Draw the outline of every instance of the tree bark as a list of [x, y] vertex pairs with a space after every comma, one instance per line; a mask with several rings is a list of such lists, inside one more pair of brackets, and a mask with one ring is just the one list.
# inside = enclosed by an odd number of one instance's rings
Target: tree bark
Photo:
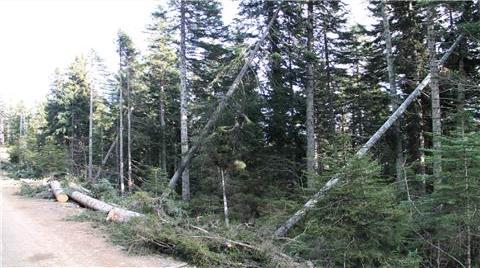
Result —
[[224, 210], [225, 224], [226, 227], [229, 228], [229, 223], [228, 208], [228, 204], [226, 192], [226, 185], [224, 172], [223, 168], [218, 168], [220, 169], [222, 185], [223, 201]]
[[[306, 120], [307, 142], [307, 171], [308, 175], [312, 175], [316, 173], [317, 167], [317, 157], [315, 135], [315, 125], [314, 120], [315, 116], [314, 97], [313, 62], [313, 57], [314, 53], [313, 48], [313, 27], [314, 21], [313, 4], [312, 0], [307, 3], [308, 14], [307, 33], [307, 66], [306, 97]], [[314, 187], [312, 178], [308, 178], [308, 187], [312, 188]]]
[[174, 188], [179, 178], [187, 166], [189, 165], [193, 155], [205, 141], [208, 135], [210, 130], [216, 123], [220, 115], [226, 107], [230, 99], [235, 92], [243, 77], [246, 73], [249, 66], [255, 57], [259, 50], [261, 45], [265, 39], [269, 32], [271, 27], [277, 16], [281, 8], [278, 8], [276, 12], [275, 12], [265, 30], [262, 34], [260, 38], [257, 42], [253, 50], [249, 54], [242, 68], [232, 84], [223, 98], [221, 99], [219, 104], [211, 116], [207, 123], [203, 128], [200, 133], [198, 137], [193, 143], [188, 152], [181, 162], [175, 173], [170, 180], [169, 185], [170, 188]]
[[91, 197], [78, 191], [72, 191], [69, 195], [71, 199], [72, 199], [85, 207], [96, 210], [106, 213], [110, 212], [114, 207], [111, 205], [97, 199]]
[[[391, 102], [392, 110], [394, 111], [397, 109], [400, 102], [400, 99], [397, 93], [396, 80], [395, 76], [392, 49], [392, 44], [390, 27], [386, 0], [382, 0], [382, 12], [384, 31], [384, 37], [386, 45], [386, 58], [388, 74], [389, 86], [389, 90], [391, 97]], [[407, 180], [403, 181], [403, 167], [404, 161], [403, 150], [402, 135], [401, 131], [400, 120], [397, 120], [393, 126], [392, 132], [394, 140], [395, 162], [396, 178], [396, 182], [398, 186], [400, 193], [404, 193], [407, 187]]]
[[[123, 84], [121, 80], [120, 84], [119, 91], [119, 178], [120, 190], [121, 194], [124, 194], [125, 190], [124, 179], [124, 175], [123, 144]], [[120, 77], [122, 77], [122, 68], [120, 64]]]
[[[369, 150], [383, 135], [404, 112], [411, 103], [421, 94], [422, 90], [426, 87], [430, 80], [430, 73], [423, 80], [415, 89], [386, 121], [356, 153], [356, 157], [362, 157], [366, 155]], [[324, 197], [328, 191], [336, 185], [341, 179], [340, 174], [336, 174], [312, 197], [306, 202], [302, 208], [295, 213], [275, 231], [275, 236], [280, 237], [285, 236], [292, 227], [305, 216], [308, 211], [314, 207], [318, 203], [320, 199]], [[439, 61], [439, 65], [443, 65], [463, 37], [463, 35], [460, 35]]]
[[160, 126], [161, 135], [160, 148], [160, 156], [159, 158], [160, 162], [160, 166], [164, 172], [167, 172], [166, 167], [167, 166], [166, 159], [167, 158], [166, 153], [166, 135], [165, 130], [166, 132], [165, 111], [165, 105], [164, 100], [165, 94], [163, 85], [160, 86], [159, 104]]
[[4, 115], [2, 114], [0, 114], [0, 146], [4, 145], [5, 144], [5, 140], [4, 123]]
[[59, 182], [55, 180], [52, 180], [48, 182], [53, 194], [58, 202], [63, 203], [67, 202], [68, 200], [68, 196], [62, 188]]
[[[181, 32], [180, 49], [180, 80], [181, 84], [180, 99], [180, 124], [181, 152], [181, 156], [182, 162], [186, 162], [189, 149], [188, 138], [188, 93], [187, 88], [186, 65], [186, 27], [185, 0], [181, 0], [180, 3], [181, 22], [180, 27]], [[189, 171], [188, 167], [185, 167], [182, 174], [182, 199], [186, 201], [190, 200], [190, 190]]]
[[431, 106], [433, 141], [433, 174], [435, 179], [440, 179], [442, 171], [441, 158], [441, 142], [440, 138], [442, 134], [440, 96], [438, 70], [436, 55], [434, 20], [436, 16], [436, 11], [434, 6], [430, 6], [428, 13], [428, 28], [427, 37], [429, 56], [430, 73], [431, 79], [430, 83], [431, 95]]
[[127, 68], [126, 79], [127, 77], [127, 132], [127, 183], [129, 192], [132, 192], [133, 188], [132, 169], [131, 145], [131, 117], [132, 113], [131, 98], [130, 76], [130, 65], [128, 65]]
[[89, 114], [89, 147], [88, 168], [88, 177], [90, 181], [95, 182], [95, 178], [93, 176], [93, 85], [90, 85], [90, 93]]

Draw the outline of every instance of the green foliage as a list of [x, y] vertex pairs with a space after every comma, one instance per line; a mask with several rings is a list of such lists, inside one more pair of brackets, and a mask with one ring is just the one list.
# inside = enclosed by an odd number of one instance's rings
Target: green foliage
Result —
[[[422, 212], [416, 218], [417, 232], [431, 234], [428, 238], [431, 243], [440, 243], [444, 249], [448, 250], [449, 254], [462, 261], [466, 259], [466, 248], [470, 247], [473, 253], [479, 251], [477, 244], [479, 240], [474, 235], [480, 232], [478, 224], [480, 220], [480, 215], [476, 212], [479, 208], [480, 200], [478, 193], [480, 189], [480, 168], [478, 164], [480, 157], [480, 135], [477, 127], [471, 118], [467, 117], [465, 127], [460, 126], [448, 136], [441, 137], [442, 147], [441, 151], [434, 151], [430, 153], [442, 153], [442, 178], [438, 179], [430, 178], [434, 189], [432, 193], [421, 198], [418, 202], [418, 207]], [[453, 266], [459, 265], [451, 258], [446, 258], [441, 261]]]
[[154, 196], [157, 197], [161, 195], [164, 191], [166, 189], [168, 189], [168, 177], [166, 173], [162, 170], [159, 168], [150, 168], [148, 172], [144, 182], [142, 185], [142, 190], [143, 190], [150, 193]]
[[[289, 246], [291, 253], [301, 254], [304, 258], [317, 260], [317, 264], [321, 266], [338, 266], [345, 265], [353, 267], [362, 266], [398, 266], [403, 262], [416, 261], [408, 256], [408, 252], [401, 248], [409, 232], [407, 212], [397, 204], [394, 187], [382, 178], [380, 174], [380, 165], [368, 159], [356, 159], [352, 156], [353, 160], [344, 170], [334, 166], [333, 170], [341, 170], [342, 185], [332, 190], [326, 199], [321, 201], [317, 209], [307, 218], [302, 227], [298, 227], [293, 235], [296, 236], [296, 242]], [[330, 177], [326, 175], [323, 179]]]
[[52, 194], [47, 186], [43, 185], [33, 185], [29, 183], [24, 182], [20, 185], [20, 189], [18, 193], [19, 195], [28, 197], [46, 199], [53, 199]]
[[117, 204], [121, 202], [121, 198], [119, 197], [118, 192], [116, 189], [108, 179], [102, 178], [97, 183], [90, 186], [90, 188], [92, 191], [92, 195], [96, 198], [106, 202], [112, 202]]

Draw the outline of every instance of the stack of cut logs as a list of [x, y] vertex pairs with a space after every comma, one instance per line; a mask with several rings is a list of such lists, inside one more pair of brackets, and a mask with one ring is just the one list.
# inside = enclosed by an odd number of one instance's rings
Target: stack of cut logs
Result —
[[72, 190], [68, 192], [64, 191], [60, 184], [57, 180], [50, 180], [48, 183], [56, 200], [61, 203], [64, 203], [68, 201], [69, 197], [83, 206], [88, 208], [102, 212], [107, 213], [106, 221], [123, 222], [129, 221], [132, 217], [143, 217], [144, 215], [136, 212], [113, 206], [100, 200], [91, 197], [85, 194], [80, 191], [88, 192], [88, 190], [74, 184], [69, 185]]

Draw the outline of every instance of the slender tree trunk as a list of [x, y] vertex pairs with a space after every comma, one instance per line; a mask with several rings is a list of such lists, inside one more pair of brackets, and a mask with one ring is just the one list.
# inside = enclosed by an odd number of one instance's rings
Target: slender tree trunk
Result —
[[436, 260], [437, 268], [441, 268], [441, 247], [440, 247], [441, 245], [439, 240], [437, 240], [437, 253]]
[[[123, 84], [121, 81], [119, 89], [119, 140], [118, 144], [119, 150], [119, 178], [120, 190], [121, 194], [124, 194], [125, 190], [124, 179], [124, 175], [123, 144], [123, 128], [124, 130], [123, 123]], [[120, 68], [120, 74], [122, 69], [123, 68]]]
[[[394, 68], [394, 59], [392, 53], [392, 44], [390, 27], [386, 0], [382, 0], [382, 12], [384, 31], [384, 37], [386, 45], [386, 49], [385, 52], [387, 65], [389, 84], [389, 89], [391, 97], [391, 102], [392, 110], [394, 111], [397, 109], [400, 102], [400, 98], [398, 97], [396, 83]], [[396, 178], [396, 182], [401, 193], [404, 193], [406, 188], [409, 188], [404, 184], [408, 181], [403, 179], [403, 162], [404, 164], [403, 149], [402, 136], [401, 132], [400, 119], [394, 123], [392, 131], [394, 140], [395, 162]]]
[[132, 167], [131, 146], [132, 141], [131, 138], [131, 117], [132, 113], [131, 98], [130, 75], [130, 66], [127, 66], [127, 75], [126, 73], [127, 79], [127, 132], [127, 183], [129, 192], [132, 192], [133, 188]]
[[[466, 147], [463, 143], [463, 158], [465, 187], [466, 199], [466, 264], [466, 268], [472, 268], [472, 244], [471, 237], [472, 239], [471, 224], [471, 213], [470, 192], [468, 166], [468, 161]], [[465, 74], [463, 57], [461, 57], [459, 61], [459, 80], [457, 90], [457, 114], [459, 115], [460, 123], [460, 132], [464, 144], [465, 143], [465, 126], [464, 109], [465, 93], [464, 84], [466, 75]]]
[[229, 228], [229, 223], [228, 208], [228, 204], [226, 192], [226, 181], [224, 172], [223, 168], [219, 168], [221, 176], [222, 185], [223, 201], [224, 210], [225, 224], [226, 227]]
[[166, 152], [166, 132], [165, 111], [164, 94], [165, 94], [163, 85], [161, 85], [160, 88], [159, 104], [160, 126], [161, 135], [160, 148], [160, 156], [159, 158], [160, 162], [160, 166], [165, 173], [166, 171], [167, 162], [166, 157], [167, 159]]
[[460, 77], [457, 88], [457, 112], [460, 116], [461, 122], [461, 128], [463, 132], [464, 126], [464, 109], [465, 95], [465, 91], [463, 83], [465, 82], [465, 80], [466, 74], [465, 76], [464, 61], [462, 56], [459, 61], [459, 73]]
[[[430, 80], [430, 73], [423, 80], [415, 89], [404, 101], [397, 109], [385, 122], [356, 153], [356, 157], [364, 157], [368, 152], [378, 141], [393, 124], [405, 111], [410, 104], [421, 94], [422, 90], [426, 87]], [[315, 194], [303, 205], [303, 207], [296, 212], [275, 231], [275, 236], [280, 237], [285, 236], [289, 230], [305, 216], [308, 211], [315, 207], [319, 200], [323, 198], [329, 190], [336, 186], [341, 180], [341, 174], [336, 174]], [[439, 63], [440, 66], [446, 61], [455, 48], [463, 38], [461, 34], [442, 57]]]
[[3, 116], [5, 115], [0, 115], [0, 146], [5, 145], [5, 135], [4, 128], [5, 130], [4, 125], [4, 118]]
[[88, 177], [90, 181], [94, 182], [93, 171], [93, 88], [91, 84], [90, 89], [90, 96], [89, 117], [89, 145], [88, 168]]
[[[312, 0], [310, 0], [307, 5], [308, 11], [307, 38], [307, 70], [306, 93], [306, 120], [307, 142], [307, 173], [310, 175], [315, 174], [317, 169], [317, 157], [315, 136], [314, 109], [315, 111], [314, 102], [313, 58], [314, 53], [313, 48], [313, 29], [314, 19], [313, 8], [313, 4]], [[313, 183], [313, 179], [309, 178], [308, 181], [308, 185], [310, 188], [314, 187]]]
[[72, 173], [76, 173], [75, 172], [74, 149], [75, 135], [74, 126], [75, 118], [74, 120], [75, 114], [72, 108], [71, 124], [71, 128], [72, 128], [71, 132], [70, 147], [71, 168]]
[[228, 102], [235, 92], [243, 77], [246, 73], [248, 68], [258, 52], [262, 43], [263, 43], [271, 28], [278, 15], [280, 8], [278, 8], [271, 18], [269, 23], [259, 39], [245, 61], [243, 66], [239, 73], [223, 98], [221, 99], [219, 104], [213, 113], [210, 117], [206, 125], [202, 129], [199, 134], [197, 139], [193, 143], [184, 159], [181, 162], [179, 166], [176, 170], [169, 183], [169, 187], [174, 188], [178, 180], [183, 172], [187, 167], [189, 165], [194, 153], [200, 148], [201, 144], [205, 141], [210, 130], [216, 123], [220, 115], [224, 110], [227, 106]]
[[326, 76], [325, 87], [325, 94], [327, 94], [328, 105], [327, 109], [328, 113], [328, 121], [330, 122], [326, 131], [328, 136], [333, 136], [335, 133], [336, 123], [335, 112], [334, 93], [332, 87], [332, 83], [330, 65], [330, 52], [329, 48], [326, 23], [324, 23], [323, 36], [324, 53], [325, 67]]
[[[186, 67], [186, 27], [185, 0], [181, 0], [180, 4], [181, 22], [180, 29], [181, 27], [180, 54], [180, 80], [181, 84], [180, 99], [180, 128], [181, 148], [182, 162], [186, 162], [189, 149], [188, 140], [188, 105], [187, 101], [188, 99]], [[189, 170], [186, 166], [182, 174], [182, 199], [186, 201], [190, 200], [190, 191]]]
[[[422, 103], [422, 98], [419, 98], [414, 105], [413, 110], [416, 115], [417, 124], [418, 130], [416, 134], [413, 138], [418, 140], [418, 148], [414, 149], [416, 159], [419, 161], [416, 171], [416, 173], [420, 175], [421, 181], [422, 192], [425, 193], [427, 192], [426, 169], [425, 147], [424, 120], [424, 113]], [[414, 79], [417, 84], [420, 80], [420, 56], [417, 50], [415, 53], [416, 69]], [[417, 147], [417, 143], [415, 143], [415, 147]]]
[[436, 16], [436, 11], [434, 6], [430, 6], [428, 14], [428, 32], [427, 32], [430, 67], [430, 73], [431, 79], [430, 83], [431, 93], [432, 124], [433, 140], [433, 174], [436, 179], [440, 179], [442, 171], [441, 160], [441, 142], [440, 137], [442, 134], [441, 113], [439, 84], [438, 67], [436, 57], [435, 37], [434, 20]]

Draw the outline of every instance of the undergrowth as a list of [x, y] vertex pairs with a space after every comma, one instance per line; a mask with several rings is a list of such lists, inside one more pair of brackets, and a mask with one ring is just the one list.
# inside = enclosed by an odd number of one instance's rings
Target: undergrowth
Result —
[[150, 192], [138, 191], [121, 199], [106, 180], [102, 180], [94, 187], [90, 187], [94, 196], [108, 202], [116, 203], [129, 209], [144, 213], [146, 217], [133, 219], [126, 223], [114, 223], [105, 221], [105, 214], [89, 211], [67, 218], [69, 220], [93, 222], [108, 233], [112, 242], [122, 246], [127, 249], [129, 253], [142, 254], [162, 253], [176, 256], [192, 265], [203, 267], [285, 267], [299, 266], [293, 260], [280, 252], [271, 240], [260, 236], [257, 229], [249, 227], [244, 224], [233, 226], [228, 229], [217, 224], [218, 217], [209, 217], [193, 218], [189, 217], [184, 203], [170, 199], [153, 198]]
[[[65, 220], [70, 221], [92, 222], [95, 228], [100, 228], [108, 233], [111, 241], [127, 249], [128, 253], [143, 254], [152, 254], [159, 253], [173, 255], [178, 257], [192, 265], [199, 267], [296, 267], [300, 265], [294, 262], [292, 258], [282, 254], [280, 249], [274, 244], [270, 234], [266, 231], [243, 224], [233, 226], [226, 228], [220, 224], [216, 215], [205, 215], [193, 218], [189, 216], [188, 209], [185, 203], [175, 200], [175, 197], [165, 198], [154, 197], [151, 192], [139, 191], [121, 198], [108, 180], [102, 179], [95, 185], [90, 185], [86, 182], [82, 185], [91, 191], [90, 195], [101, 200], [143, 213], [146, 217], [134, 219], [126, 223], [106, 222], [106, 214], [96, 211], [86, 210], [79, 214], [66, 217]], [[35, 186], [23, 182], [20, 189], [20, 195], [38, 198], [53, 198], [47, 186]], [[71, 181], [76, 178], [64, 177], [63, 186], [68, 185], [67, 180]]]
[[28, 197], [44, 199], [53, 199], [52, 194], [49, 189], [45, 186], [41, 185], [32, 185], [28, 183], [23, 182], [20, 186], [20, 189], [18, 193], [19, 195]]

